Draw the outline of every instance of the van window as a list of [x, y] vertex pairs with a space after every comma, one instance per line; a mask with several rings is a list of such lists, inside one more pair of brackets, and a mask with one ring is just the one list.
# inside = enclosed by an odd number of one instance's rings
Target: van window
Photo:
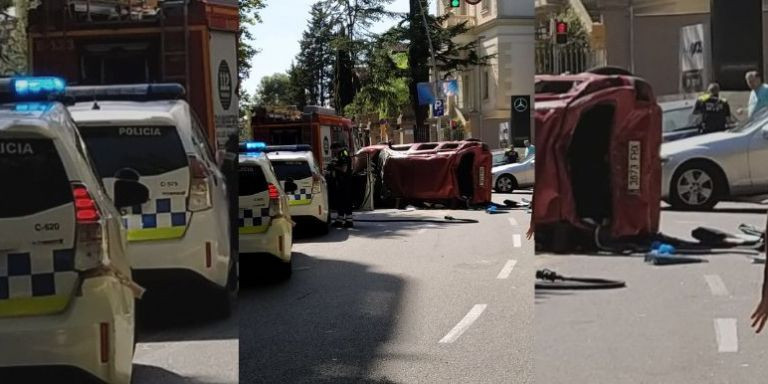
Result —
[[102, 178], [114, 177], [117, 172], [124, 168], [130, 168], [136, 170], [141, 176], [149, 176], [158, 175], [189, 166], [187, 156], [176, 128], [171, 126], [156, 126], [152, 127], [144, 126], [116, 126], [114, 127], [80, 127], [80, 131]]
[[65, 169], [53, 142], [47, 139], [0, 139], [0, 180], [4, 180], [3, 185], [0, 189], [0, 218], [26, 216], [64, 205], [73, 202], [71, 185]]
[[251, 196], [265, 191], [268, 189], [268, 185], [265, 176], [261, 167], [254, 165], [247, 166], [245, 165], [240, 165], [239, 170], [239, 196]]
[[275, 170], [276, 175], [279, 180], [286, 180], [291, 177], [294, 180], [299, 180], [312, 177], [312, 172], [309, 165], [306, 161], [293, 161], [281, 160], [279, 161], [272, 161], [272, 164]]

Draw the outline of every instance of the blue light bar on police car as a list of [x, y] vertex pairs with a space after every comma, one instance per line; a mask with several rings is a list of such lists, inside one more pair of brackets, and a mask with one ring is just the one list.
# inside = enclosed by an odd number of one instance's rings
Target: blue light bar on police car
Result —
[[21, 77], [0, 78], [0, 101], [7, 102], [34, 101], [49, 101], [61, 96], [66, 91], [66, 82], [61, 78], [48, 76], [44, 77], [20, 76]]
[[264, 152], [267, 147], [266, 143], [262, 142], [257, 142], [252, 141], [239, 144], [239, 153], [255, 153]]
[[66, 88], [66, 84], [63, 79], [55, 77], [15, 77], [11, 79], [13, 90], [16, 96], [22, 97], [40, 95], [54, 95], [63, 93]]

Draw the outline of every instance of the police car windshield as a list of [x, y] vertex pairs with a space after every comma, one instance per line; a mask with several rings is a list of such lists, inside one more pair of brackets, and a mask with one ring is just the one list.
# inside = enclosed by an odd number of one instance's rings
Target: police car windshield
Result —
[[312, 177], [312, 172], [309, 166], [308, 162], [299, 160], [271, 160], [277, 177], [281, 180], [286, 180], [291, 177], [294, 180], [299, 180]]
[[124, 168], [130, 168], [135, 170], [142, 176], [150, 176], [162, 174], [188, 166], [188, 160], [180, 138], [175, 127], [169, 126], [142, 127], [113, 126], [109, 127], [80, 127], [80, 131], [102, 178], [114, 177], [117, 172]]
[[52, 141], [48, 139], [6, 139], [0, 138], [0, 178], [3, 182], [0, 191], [0, 218], [5, 218], [25, 216], [40, 212], [71, 203], [73, 199], [70, 182], [62, 162]]
[[268, 188], [267, 182], [264, 174], [260, 166], [254, 165], [241, 165], [239, 168], [239, 196], [251, 196], [266, 191]]

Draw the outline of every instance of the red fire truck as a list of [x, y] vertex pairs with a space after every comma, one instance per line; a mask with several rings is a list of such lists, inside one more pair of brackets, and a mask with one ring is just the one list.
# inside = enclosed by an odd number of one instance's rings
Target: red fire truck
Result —
[[70, 85], [100, 85], [168, 82], [182, 84], [186, 89], [187, 99], [207, 131], [210, 144], [222, 150], [229, 136], [238, 133], [237, 58], [238, 2], [234, 0], [45, 0], [29, 13], [29, 55], [30, 69], [34, 75], [55, 75], [65, 78]]
[[307, 106], [303, 112], [286, 110], [280, 111], [261, 109], [255, 111], [251, 124], [253, 133], [252, 139], [265, 142], [270, 145], [285, 145], [306, 144], [311, 146], [316, 159], [323, 168], [332, 160], [331, 145], [335, 143], [344, 143], [353, 154], [361, 147], [359, 136], [353, 122], [349, 119], [338, 116], [334, 110], [315, 106]]

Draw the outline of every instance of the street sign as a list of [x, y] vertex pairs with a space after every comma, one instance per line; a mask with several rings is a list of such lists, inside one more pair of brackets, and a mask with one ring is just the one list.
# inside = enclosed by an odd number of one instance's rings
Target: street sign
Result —
[[443, 99], [439, 99], [437, 100], [436, 100], [434, 105], [433, 116], [435, 117], [439, 117], [444, 116], [444, 101]]
[[509, 129], [509, 136], [513, 145], [519, 147], [523, 145], [523, 140], [531, 139], [531, 95], [515, 95], [511, 97], [511, 121]]

